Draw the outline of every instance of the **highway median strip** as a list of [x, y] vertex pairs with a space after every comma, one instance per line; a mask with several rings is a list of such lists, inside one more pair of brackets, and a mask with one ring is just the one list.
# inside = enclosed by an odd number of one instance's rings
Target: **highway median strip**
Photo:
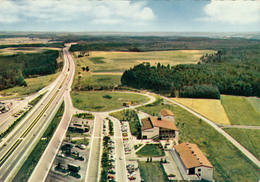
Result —
[[8, 158], [18, 146], [22, 141], [22, 139], [18, 139], [12, 146], [5, 154], [0, 160], [0, 168]]
[[67, 73], [63, 81], [59, 87], [60, 90], [65, 81], [68, 75]]
[[59, 91], [60, 90], [57, 90], [51, 99], [40, 113], [34, 120], [30, 125], [21, 136], [20, 138], [25, 138], [27, 135], [35, 125], [44, 113], [48, 108], [49, 106], [55, 98], [57, 95]]

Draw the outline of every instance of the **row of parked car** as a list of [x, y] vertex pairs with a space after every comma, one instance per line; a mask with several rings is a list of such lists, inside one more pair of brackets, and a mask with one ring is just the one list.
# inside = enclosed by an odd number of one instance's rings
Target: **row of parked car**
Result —
[[139, 168], [134, 167], [136, 166], [132, 164], [128, 164], [126, 167], [126, 168], [128, 172], [128, 174], [127, 175], [129, 180], [135, 180], [136, 179], [136, 175], [135, 171]]
[[127, 138], [128, 134], [127, 136], [128, 129], [126, 128], [128, 128], [126, 124], [127, 123], [122, 122], [121, 127], [122, 134], [124, 138], [123, 139], [124, 149], [126, 154], [129, 153], [131, 153], [131, 147], [129, 143], [128, 136]]

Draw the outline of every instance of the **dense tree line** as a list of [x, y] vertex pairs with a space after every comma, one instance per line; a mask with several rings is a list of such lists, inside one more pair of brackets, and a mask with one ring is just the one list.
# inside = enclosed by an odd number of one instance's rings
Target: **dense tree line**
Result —
[[22, 48], [37, 47], [51, 47], [62, 48], [64, 47], [64, 43], [58, 42], [56, 43], [49, 43], [45, 44], [41, 43], [29, 44], [20, 44], [4, 45], [0, 45], [0, 49], [9, 48], [9, 47], [12, 48]]
[[192, 86], [184, 86], [180, 91], [179, 96], [185, 98], [207, 98], [216, 99], [220, 99], [220, 93], [217, 86], [209, 85], [194, 85]]
[[59, 55], [59, 51], [55, 50], [48, 50], [48, 51], [41, 53], [31, 53], [25, 54], [21, 53], [13, 55], [5, 56], [0, 56], [0, 90], [1, 90], [12, 87], [17, 85], [21, 86], [25, 86], [27, 85], [24, 79], [24, 78], [37, 76], [40, 75], [46, 75], [55, 73], [57, 68], [57, 59]]
[[[216, 86], [221, 94], [252, 96], [260, 96], [260, 65], [259, 54], [260, 56], [259, 46], [254, 48], [242, 49], [224, 49], [215, 54], [210, 56], [211, 61], [208, 61], [209, 55], [205, 55], [197, 65], [193, 64], [183, 64], [171, 67], [158, 64], [157, 67], [152, 66], [148, 63], [139, 64], [130, 69], [125, 71], [121, 78], [122, 85], [126, 85], [131, 87], [138, 88], [151, 89], [158, 93], [167, 94], [172, 93], [174, 96], [175, 91], [182, 92], [185, 86], [204, 85], [211, 85]], [[191, 89], [189, 87], [184, 89]], [[207, 61], [203, 61], [204, 58]]]

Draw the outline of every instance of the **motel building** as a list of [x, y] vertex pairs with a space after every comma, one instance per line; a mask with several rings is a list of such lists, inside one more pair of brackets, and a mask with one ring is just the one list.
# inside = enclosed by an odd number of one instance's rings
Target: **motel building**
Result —
[[177, 153], [179, 157], [185, 172], [186, 172], [190, 180], [202, 180], [213, 181], [213, 167], [206, 157], [198, 147], [196, 144], [190, 143], [184, 143], [174, 146]]
[[167, 119], [163, 119], [160, 117], [153, 117], [151, 116], [149, 117], [143, 119], [142, 118], [140, 124], [141, 122], [142, 139], [149, 139], [158, 138], [162, 140], [170, 139], [174, 138], [178, 141], [179, 133], [178, 129], [172, 121]]

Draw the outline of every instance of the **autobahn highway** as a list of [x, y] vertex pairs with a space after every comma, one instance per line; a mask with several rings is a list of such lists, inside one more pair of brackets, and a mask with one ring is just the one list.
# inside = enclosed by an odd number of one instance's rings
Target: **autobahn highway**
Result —
[[47, 127], [58, 109], [63, 99], [64, 95], [68, 88], [68, 84], [73, 78], [73, 72], [75, 68], [69, 62], [70, 59], [66, 58], [65, 57], [69, 55], [67, 46], [63, 51], [64, 51], [64, 67], [61, 74], [58, 78], [55, 85], [52, 87], [50, 89], [40, 101], [14, 129], [13, 131], [6, 136], [0, 144], [0, 181], [11, 181], [15, 174], [19, 169], [41, 137]]

